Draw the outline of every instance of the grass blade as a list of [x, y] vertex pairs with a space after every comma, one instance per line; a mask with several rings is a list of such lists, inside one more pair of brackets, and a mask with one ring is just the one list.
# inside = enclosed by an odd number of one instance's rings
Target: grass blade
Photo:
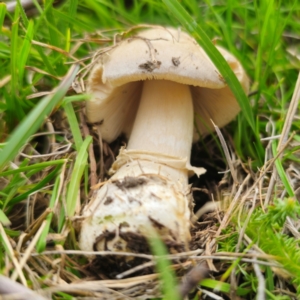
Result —
[[40, 189], [42, 188], [53, 179], [56, 175], [60, 168], [60, 166], [57, 166], [55, 169], [44, 178], [41, 180], [32, 188], [18, 196], [10, 200], [8, 204], [7, 202], [6, 204], [13, 205], [25, 199], [31, 194], [36, 192]]
[[79, 19], [75, 19], [70, 17], [69, 14], [65, 13], [61, 11], [56, 10], [53, 12], [55, 17], [59, 19], [65, 21], [63, 22], [67, 22], [72, 26], [79, 28], [82, 30], [87, 31], [92, 31], [95, 29], [88, 24], [88, 23], [83, 21]]
[[74, 19], [75, 19], [77, 10], [78, 2], [78, 0], [70, 0], [69, 3], [70, 3], [69, 6], [69, 16]]
[[19, 63], [19, 79], [20, 83], [22, 83], [25, 67], [26, 62], [30, 51], [31, 43], [33, 36], [34, 25], [33, 20], [30, 20], [30, 21], [28, 25], [27, 30], [22, 47], [20, 52]]
[[20, 10], [20, 14], [23, 22], [26, 28], [27, 26], [28, 28], [28, 24], [29, 22], [27, 16], [21, 3], [21, 0], [17, 0], [18, 5], [16, 6], [18, 6]]
[[7, 108], [8, 112], [8, 123], [10, 128], [14, 127], [15, 123], [19, 120], [23, 118], [24, 114], [22, 107], [19, 103], [18, 94], [19, 89], [18, 82], [18, 58], [19, 54], [18, 49], [19, 38], [18, 34], [19, 28], [19, 5], [17, 5], [15, 10], [12, 28], [11, 33], [10, 59], [11, 84], [11, 91], [15, 91], [15, 93], [11, 93], [9, 99], [6, 99]]
[[3, 211], [3, 210], [0, 209], [0, 224], [1, 222], [4, 226], [8, 226], [12, 224], [11, 223], [7, 216], [6, 215]]
[[[52, 219], [53, 215], [53, 212], [50, 212], [48, 216], [46, 218], [46, 224], [36, 245], [37, 252], [40, 253], [45, 250], [46, 246], [46, 238], [49, 232]], [[60, 179], [59, 175], [56, 179], [53, 189], [49, 205], [49, 208], [53, 210], [57, 196], [59, 188], [60, 183]]]
[[6, 176], [32, 170], [41, 170], [47, 167], [58, 165], [60, 165], [66, 162], [66, 160], [64, 159], [62, 159], [58, 160], [39, 163], [28, 166], [22, 167], [20, 167], [17, 169], [10, 170], [0, 173], [0, 177]]
[[51, 45], [58, 47], [60, 47], [59, 32], [57, 32], [57, 23], [54, 17], [53, 10], [54, 12], [53, 4], [53, 0], [46, 0], [45, 3], [46, 8], [45, 10], [46, 18], [49, 24], [48, 28], [49, 32], [49, 39], [51, 43]]
[[0, 32], [2, 32], [2, 28], [6, 12], [6, 5], [4, 3], [0, 3]]
[[[283, 167], [280, 159], [276, 159], [275, 164], [278, 174], [287, 192], [290, 197], [294, 197], [295, 195], [295, 194], [287, 176]], [[277, 143], [273, 142], [272, 145], [273, 156], [275, 157], [277, 154], [277, 149], [276, 151]]]
[[75, 146], [78, 151], [82, 145], [83, 142], [80, 130], [79, 128], [80, 128], [72, 103], [69, 102], [64, 105], [64, 108], [70, 125], [73, 136], [75, 142]]
[[156, 232], [152, 228], [152, 237], [149, 238], [149, 242], [151, 251], [155, 256], [156, 268], [159, 274], [162, 284], [163, 291], [164, 295], [164, 299], [180, 300], [181, 299], [178, 288], [176, 279], [174, 274], [171, 268], [171, 264], [169, 260], [165, 257], [168, 253], [165, 245], [160, 238]]
[[27, 140], [32, 134], [36, 132], [43, 122], [45, 117], [50, 113], [63, 97], [66, 93], [71, 85], [77, 73], [79, 67], [77, 65], [73, 65], [64, 79], [61, 83], [56, 89], [55, 93], [42, 99], [28, 115], [21, 123], [12, 134], [9, 139], [7, 143], [4, 147], [1, 153], [0, 160], [0, 171], [4, 166], [5, 164], [17, 154], [21, 147], [25, 144]]
[[[206, 288], [210, 288], [214, 290], [220, 291], [228, 294], [229, 293], [231, 289], [231, 285], [228, 283], [211, 279], [203, 279], [200, 284], [201, 286]], [[250, 290], [251, 289], [249, 289], [238, 287], [237, 290], [237, 295], [240, 296], [244, 296], [248, 294], [249, 294]]]
[[90, 144], [92, 141], [92, 137], [88, 136], [84, 141], [81, 146], [79, 150], [78, 148], [78, 153], [72, 174], [70, 182], [68, 189], [67, 200], [67, 215], [70, 217], [74, 216], [76, 208], [77, 200], [77, 196], [78, 196], [81, 179], [82, 176], [84, 171], [87, 166], [88, 152], [88, 148]]

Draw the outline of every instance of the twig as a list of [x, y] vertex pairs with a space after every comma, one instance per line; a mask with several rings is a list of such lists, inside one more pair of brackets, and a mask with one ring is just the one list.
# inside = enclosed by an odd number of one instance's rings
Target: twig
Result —
[[233, 163], [230, 153], [225, 140], [220, 130], [216, 124], [215, 124], [212, 119], [211, 121], [215, 129], [220, 141], [226, 158], [234, 183], [237, 185], [239, 184], [237, 177], [237, 174], [235, 169]]
[[219, 236], [221, 232], [225, 227], [227, 223], [230, 219], [232, 215], [232, 213], [238, 201], [243, 188], [244, 188], [244, 185], [250, 180], [251, 176], [249, 173], [246, 178], [245, 178], [243, 182], [240, 186], [235, 196], [225, 214], [221, 224], [220, 225], [215, 235], [215, 238]]
[[7, 252], [13, 263], [19, 276], [22, 283], [25, 287], [27, 287], [27, 283], [24, 275], [20, 266], [19, 262], [16, 257], [13, 249], [7, 236], [1, 223], [0, 221], [0, 231], [1, 237], [8, 251]]
[[288, 135], [290, 131], [294, 117], [296, 113], [299, 104], [300, 98], [300, 73], [299, 71], [298, 77], [295, 88], [290, 105], [286, 116], [285, 117], [285, 121], [280, 138], [277, 149], [279, 152], [286, 142], [288, 138]]
[[[258, 192], [258, 190], [256, 187], [254, 197], [252, 201], [252, 206], [248, 214], [247, 215], [246, 221], [244, 223], [239, 233], [239, 237], [238, 242], [236, 246], [235, 252], [238, 253], [239, 253], [241, 244], [247, 227], [251, 216], [254, 210], [256, 204], [256, 200]], [[236, 276], [236, 265], [232, 270], [230, 275], [231, 289], [230, 296], [233, 300], [236, 296], [236, 292], [237, 286], [236, 279], [235, 274]], [[239, 214], [238, 223], [240, 226], [240, 216]], [[242, 211], [243, 210], [240, 210], [240, 214]]]
[[198, 219], [204, 214], [211, 211], [217, 210], [221, 208], [222, 202], [220, 201], [216, 202], [212, 201], [210, 201], [206, 203], [193, 215], [191, 222], [193, 223], [197, 222]]
[[57, 52], [67, 57], [72, 58], [75, 62], [73, 63], [77, 63], [85, 67], [84, 63], [83, 63], [75, 57], [68, 52], [63, 49], [60, 48], [55, 46], [43, 43], [38, 41], [32, 40], [31, 43], [35, 45], [43, 47]]
[[[20, 4], [25, 10], [30, 9], [34, 7], [34, 4], [32, 0], [20, 0]], [[15, 9], [18, 3], [19, 2], [14, 0], [6, 3], [7, 9], [10, 13], [14, 12]], [[38, 0], [38, 2], [41, 2], [41, 0]]]
[[62, 291], [66, 291], [70, 292], [73, 291], [77, 291], [78, 289], [92, 291], [100, 291], [104, 289], [111, 288], [129, 288], [134, 286], [138, 284], [144, 283], [149, 280], [154, 280], [158, 278], [158, 274], [156, 273], [154, 274], [139, 276], [132, 278], [116, 280], [107, 280], [87, 281], [78, 283], [66, 284], [60, 284], [53, 287], [43, 289], [45, 290], [43, 291], [51, 292]]
[[[273, 167], [271, 178], [269, 183], [266, 197], [263, 205], [261, 204], [262, 209], [265, 210], [265, 209], [268, 205], [271, 198], [272, 193], [276, 182], [277, 176], [277, 170], [275, 164]], [[268, 118], [270, 120], [269, 121], [266, 126], [266, 131], [272, 136], [274, 136], [276, 132], [276, 127], [275, 123], [272, 119]], [[265, 163], [266, 165], [267, 161], [273, 157], [272, 148], [272, 141], [269, 141], [269, 142], [266, 148], [265, 155]], [[264, 180], [260, 181], [262, 183], [263, 181]]]
[[1, 88], [7, 84], [7, 83], [11, 81], [11, 75], [6, 75], [8, 76], [4, 76], [4, 77], [0, 79], [0, 88]]
[[2, 275], [0, 275], [0, 295], [1, 299], [6, 300], [12, 299], [23, 300], [29, 300], [27, 299], [34, 300], [46, 300], [48, 299], [38, 294], [18, 283]]
[[[97, 174], [97, 165], [95, 157], [93, 148], [93, 144], [90, 144], [89, 146], [88, 153], [89, 151], [90, 169], [90, 186], [94, 186], [96, 185], [98, 181]], [[85, 137], [85, 138], [90, 135], [89, 129], [86, 123], [84, 115], [82, 111], [82, 109], [79, 113], [80, 122], [82, 126], [83, 133]]]
[[[117, 279], [121, 279], [136, 272], [149, 267], [155, 266], [156, 262], [157, 261], [153, 260], [152, 261], [144, 263], [140, 265], [126, 271], [117, 275], [116, 278]], [[186, 267], [192, 263], [191, 261], [186, 261], [185, 263], [175, 264], [171, 265], [171, 268], [175, 270], [183, 266], [183, 264], [185, 268]], [[189, 258], [191, 257], [186, 257]]]
[[259, 300], [265, 300], [265, 288], [266, 290], [265, 280], [263, 275], [257, 263], [253, 263], [253, 265], [254, 271], [258, 280], [257, 292], [257, 296], [256, 299]]
[[[155, 256], [147, 254], [135, 253], [128, 252], [106, 251], [91, 251], [69, 250], [64, 250], [62, 251], [55, 250], [51, 251], [45, 251], [42, 253], [32, 253], [31, 256], [53, 255], [57, 254], [61, 254], [82, 255], [86, 256], [91, 255], [103, 255], [101, 256], [110, 255], [127, 256], [131, 256], [143, 258], [151, 260], [155, 258]], [[189, 257], [193, 255], [197, 255], [202, 253], [204, 251], [201, 249], [197, 249], [197, 250], [168, 255], [163, 256], [164, 258], [171, 259], [175, 259], [185, 257]]]
[[[35, 246], [43, 231], [46, 224], [46, 220], [45, 222], [44, 220], [36, 234], [29, 245], [26, 249], [25, 253], [23, 253], [23, 256], [20, 261], [20, 268], [22, 269], [24, 266]], [[14, 281], [18, 278], [19, 273], [15, 270], [10, 278]]]
[[[243, 238], [247, 227], [250, 220], [250, 218], [255, 208], [258, 191], [257, 187], [256, 189], [255, 187], [255, 193], [253, 197], [252, 204], [252, 206], [250, 210], [247, 214], [247, 216], [242, 228], [241, 227], [241, 231], [239, 233], [239, 237], [238, 242], [236, 246], [236, 252], [239, 252], [242, 241]], [[241, 209], [239, 214], [238, 221], [240, 227], [241, 212], [243, 211]]]
[[[43, 290], [51, 293], [64, 292], [80, 294], [86, 296], [91, 296], [91, 293], [96, 292], [105, 292], [109, 294], [110, 295], [109, 299], [112, 299], [113, 294], [114, 295], [118, 297], [116, 299], [133, 299], [113, 289], [108, 285], [103, 284], [103, 281], [89, 281], [77, 283], [65, 284], [67, 283], [55, 285], [56, 284], [48, 279], [46, 279], [45, 282], [47, 285], [51, 285], [53, 286], [45, 289]], [[98, 297], [96, 298], [87, 298], [90, 299], [104, 299], [99, 297]], [[122, 285], [121, 288], [123, 287]]]
[[53, 152], [54, 150], [54, 146], [56, 142], [55, 131], [53, 124], [50, 120], [51, 119], [47, 118], [45, 123], [48, 130], [47, 134], [49, 134], [50, 144], [49, 146], [50, 150], [49, 152]]
[[179, 287], [179, 292], [182, 298], [185, 298], [188, 294], [191, 291], [205, 278], [207, 277], [208, 273], [208, 266], [206, 262], [202, 262], [190, 270], [182, 280], [182, 282]]
[[100, 177], [101, 183], [104, 179], [104, 158], [103, 143], [101, 131], [100, 130], [98, 125], [97, 127], [97, 131], [99, 139], [100, 156], [100, 174], [99, 179]]
[[261, 173], [259, 177], [247, 191], [243, 197], [239, 205], [239, 206], [243, 205], [246, 200], [252, 191], [258, 184], [259, 182], [271, 168], [274, 164], [276, 160], [277, 160], [288, 145], [293, 138], [295, 134], [296, 133], [292, 133], [292, 134], [285, 144], [283, 145], [274, 158], [270, 160], [269, 165], [265, 167], [264, 171]]
[[199, 288], [203, 294], [207, 295], [208, 296], [213, 299], [218, 300], [224, 300], [224, 298], [220, 296], [219, 296], [212, 292], [201, 288]]
[[30, 226], [28, 226], [26, 230], [27, 234], [24, 238], [20, 244], [20, 247], [26, 243], [39, 229], [48, 215], [52, 212], [52, 210], [51, 208], [47, 208], [38, 218], [38, 219], [33, 222]]
[[265, 198], [263, 209], [265, 209], [268, 205], [272, 195], [272, 192], [276, 182], [276, 168], [274, 165], [273, 170], [269, 184], [266, 197]]
[[270, 141], [278, 139], [280, 139], [281, 135], [276, 135], [272, 136], [259, 139], [262, 141]]
[[[254, 259], [250, 258], [243, 258], [246, 257], [254, 257], [244, 253], [227, 253], [221, 252], [214, 255], [192, 255], [193, 253], [198, 254], [202, 253], [203, 251], [202, 249], [198, 249], [198, 250], [187, 252], [163, 256], [163, 257], [171, 260], [180, 258], [187, 257], [192, 260], [203, 260], [207, 259], [224, 260], [228, 260], [233, 261], [237, 259], [237, 257], [242, 257], [241, 261], [252, 263]], [[84, 255], [110, 255], [131, 256], [139, 257], [147, 259], [152, 260], [156, 257], [151, 255], [136, 253], [105, 251], [89, 251], [69, 250], [59, 251], [53, 250], [55, 251], [45, 251], [42, 253], [30, 253], [33, 257], [46, 255], [53, 254], [61, 254]], [[280, 268], [281, 266], [276, 263], [271, 263], [263, 261], [257, 261], [258, 264], [274, 267]], [[263, 254], [259, 256], [255, 255], [256, 258], [265, 259], [276, 259], [272, 256]]]
[[151, 267], [156, 264], [155, 263], [154, 261], [149, 261], [151, 262], [147, 262], [130, 269], [117, 275], [116, 278], [117, 279], [121, 279], [125, 277], [141, 270], [146, 268]]
[[20, 152], [19, 154], [20, 156], [32, 159], [35, 158], [44, 158], [51, 157], [57, 155], [61, 155], [67, 153], [68, 153], [72, 146], [72, 143], [70, 142], [66, 145], [64, 145], [58, 148], [59, 149], [64, 149], [54, 152], [45, 154], [33, 155], [28, 155], [24, 153]]

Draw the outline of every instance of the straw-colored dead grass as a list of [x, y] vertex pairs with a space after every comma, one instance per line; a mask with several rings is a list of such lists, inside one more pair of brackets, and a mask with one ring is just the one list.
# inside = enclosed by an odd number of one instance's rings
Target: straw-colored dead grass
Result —
[[[216, 181], [210, 185], [194, 187], [205, 191], [209, 201], [195, 213], [194, 225], [191, 229], [192, 239], [189, 252], [172, 254], [167, 257], [172, 261], [172, 267], [180, 282], [178, 289], [183, 296], [195, 289], [200, 281], [205, 277], [220, 279], [228, 269], [232, 261], [240, 260], [246, 264], [248, 269], [252, 269], [259, 280], [258, 294], [263, 294], [265, 278], [258, 265], [270, 266], [277, 277], [276, 289], [281, 293], [295, 298], [295, 291], [290, 282], [290, 275], [276, 262], [275, 258], [264, 253], [245, 233], [245, 229], [255, 208], [260, 207], [265, 211], [275, 198], [284, 198], [286, 192], [275, 167], [275, 160], [282, 157], [287, 149], [297, 146], [290, 131], [292, 121], [295, 116], [300, 96], [300, 81], [298, 80], [283, 131], [280, 136], [277, 155], [273, 157], [271, 149], [271, 140], [278, 137], [272, 135], [273, 123], [271, 119], [264, 139], [266, 154], [264, 166], [258, 170], [252, 170], [250, 162], [241, 162], [234, 150], [228, 134], [223, 138], [222, 133], [216, 128], [227, 162], [229, 172], [225, 173], [221, 181]], [[29, 288], [37, 292], [30, 299], [46, 299], [63, 292], [73, 295], [78, 299], [147, 299], [161, 297], [159, 275], [155, 270], [154, 256], [148, 253], [122, 253], [100, 252], [95, 254], [102, 257], [102, 263], [109, 255], [109, 262], [117, 255], [140, 257], [140, 264], [118, 273], [107, 264], [104, 269], [99, 263], [95, 266], [85, 258], [86, 253], [76, 249], [74, 242], [76, 235], [71, 224], [76, 224], [75, 220], [80, 220], [80, 207], [77, 211], [78, 216], [64, 227], [60, 234], [55, 233], [60, 210], [59, 200], [52, 211], [48, 207], [49, 198], [43, 193], [35, 193], [16, 206], [10, 217], [12, 229], [17, 229], [23, 232], [18, 238], [9, 238], [0, 223], [1, 236], [8, 248], [6, 254], [5, 265], [1, 266], [4, 274], [10, 277], [12, 281], [18, 280], [27, 288], [27, 278], [33, 283]], [[61, 174], [60, 197], [64, 199], [74, 164], [75, 153], [72, 148], [72, 136], [63, 112], [59, 110], [53, 114], [45, 124], [44, 132], [36, 135], [23, 149], [13, 163], [17, 163], [26, 157], [33, 163], [54, 159], [67, 159]], [[121, 138], [109, 145], [99, 139], [92, 125], [85, 124], [84, 107], [78, 106], [77, 111], [80, 117], [82, 136], [92, 135], [95, 143], [89, 147], [89, 185], [94, 188], [87, 197], [82, 186], [81, 203], [85, 205], [100, 181], [105, 180], [107, 171], [125, 140]], [[45, 252], [38, 254], [34, 249], [44, 227], [47, 215], [53, 212], [55, 216], [52, 227], [54, 232], [47, 236], [47, 247]], [[300, 193], [300, 178], [299, 165], [286, 161], [284, 165], [290, 184], [298, 197]], [[229, 235], [236, 234], [238, 239], [234, 252], [218, 252], [218, 243]], [[285, 226], [285, 232], [299, 240], [299, 222], [288, 219]], [[49, 168], [41, 171], [27, 181], [28, 184], [38, 182], [53, 169]], [[232, 291], [229, 297], [234, 296], [234, 289], [237, 285], [237, 277], [233, 266], [230, 277]], [[201, 289], [200, 294], [208, 295], [213, 299], [221, 299], [212, 291]], [[11, 289], [16, 292], [25, 293], [11, 282]], [[59, 144], [53, 135], [59, 135], [64, 137]], [[234, 230], [224, 230], [230, 226], [234, 217]], [[215, 152], [216, 146], [210, 141], [211, 146], [211, 153]], [[217, 152], [213, 157], [216, 161], [221, 160]], [[1, 299], [12, 299], [12, 295], [6, 295]], [[7, 185], [4, 178], [0, 185]], [[248, 252], [240, 251], [248, 246]], [[217, 171], [219, 167], [210, 162]], [[48, 185], [47, 189], [51, 190], [52, 185]], [[80, 79], [80, 86], [85, 83]], [[42, 147], [35, 147], [36, 143]]]

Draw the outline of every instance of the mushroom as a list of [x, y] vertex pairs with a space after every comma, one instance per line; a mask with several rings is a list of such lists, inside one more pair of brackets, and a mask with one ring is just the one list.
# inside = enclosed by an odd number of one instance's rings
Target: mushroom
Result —
[[[188, 176], [195, 173], [199, 176], [204, 173], [205, 169], [192, 167], [189, 163], [192, 143], [197, 140], [199, 133], [203, 135], [213, 130], [211, 120], [219, 127], [223, 126], [235, 117], [239, 111], [239, 106], [234, 96], [214, 65], [204, 51], [191, 36], [172, 28], [156, 27], [141, 32], [116, 44], [111, 50], [101, 55], [93, 69], [88, 80], [88, 91], [93, 97], [87, 102], [86, 111], [88, 120], [97, 124], [102, 137], [106, 142], [112, 142], [123, 130], [129, 136], [128, 145], [122, 148], [110, 170], [111, 179], [99, 189], [89, 204], [84, 208], [79, 243], [80, 248], [87, 251], [99, 250], [124, 251], [137, 251], [144, 248], [145, 237], [149, 236], [150, 228], [154, 227], [168, 247], [179, 251], [185, 249], [190, 239], [190, 224], [192, 204]], [[240, 63], [224, 49], [217, 47], [232, 69], [241, 83], [245, 91], [248, 91], [248, 79]]]

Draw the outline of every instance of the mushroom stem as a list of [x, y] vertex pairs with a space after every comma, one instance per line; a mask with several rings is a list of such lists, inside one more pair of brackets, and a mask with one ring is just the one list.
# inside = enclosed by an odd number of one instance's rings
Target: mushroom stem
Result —
[[189, 86], [182, 84], [166, 80], [148, 80], [144, 82], [138, 111], [130, 137], [127, 149], [140, 150], [154, 152], [158, 152], [177, 157], [186, 157], [189, 161], [193, 134], [193, 105], [192, 98]]
[[[81, 249], [88, 250], [101, 250], [106, 249], [124, 251], [131, 251], [130, 238], [138, 239], [139, 236], [149, 236], [149, 227], [155, 227], [165, 242], [178, 250], [185, 248], [190, 238], [189, 227], [190, 227], [191, 201], [188, 183], [188, 171], [192, 169], [189, 165], [190, 154], [193, 135], [193, 106], [191, 93], [189, 87], [185, 85], [165, 80], [144, 81], [140, 104], [127, 149], [121, 149], [120, 153], [112, 167], [115, 173], [111, 180], [99, 190], [95, 198], [86, 208], [84, 214], [87, 218], [82, 225], [81, 236], [79, 241]], [[144, 242], [140, 241], [140, 246], [143, 247]]]

